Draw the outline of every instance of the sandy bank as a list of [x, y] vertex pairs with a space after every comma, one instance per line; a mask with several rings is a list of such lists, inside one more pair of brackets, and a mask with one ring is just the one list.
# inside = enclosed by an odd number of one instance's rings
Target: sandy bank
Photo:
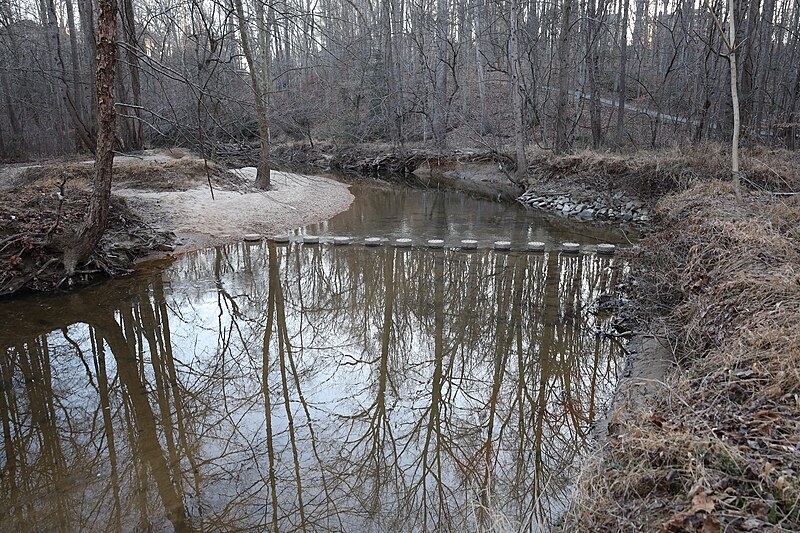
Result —
[[[38, 164], [0, 166], [0, 266], [0, 297], [26, 291], [49, 291], [88, 284], [105, 277], [116, 277], [130, 273], [132, 264], [140, 260], [239, 240], [249, 232], [268, 236], [327, 219], [347, 209], [353, 200], [347, 185], [327, 178], [272, 171], [272, 190], [263, 191], [254, 187], [256, 168], [246, 168], [230, 171], [182, 150], [152, 150], [144, 153], [114, 158], [114, 186], [106, 231], [92, 255], [73, 276], [66, 276], [60, 258], [62, 251], [52, 243], [81, 224], [88, 208], [93, 172], [91, 161], [55, 161]], [[212, 198], [209, 182], [215, 187]]]
[[[246, 233], [260, 233], [268, 236], [327, 219], [348, 208], [353, 199], [347, 185], [322, 177], [272, 171], [272, 189], [268, 191], [253, 190], [237, 191], [215, 189], [213, 199], [208, 186], [199, 185], [184, 191], [156, 191], [126, 188], [116, 189], [114, 193], [125, 198], [131, 208], [142, 216], [143, 220], [156, 229], [173, 231], [178, 238], [178, 252], [238, 240]], [[255, 178], [256, 168], [247, 167], [233, 171], [240, 177], [252, 183]]]

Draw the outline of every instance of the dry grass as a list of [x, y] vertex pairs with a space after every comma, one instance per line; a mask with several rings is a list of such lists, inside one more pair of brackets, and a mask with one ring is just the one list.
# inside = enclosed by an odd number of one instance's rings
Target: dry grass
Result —
[[[555, 155], [547, 150], [534, 154], [530, 157], [529, 178], [534, 181], [543, 180], [575, 179], [583, 182], [599, 191], [610, 188], [624, 189], [644, 197], [660, 196], [670, 192], [686, 190], [699, 183], [711, 180], [724, 180], [730, 177], [729, 147], [714, 143], [690, 146], [679, 146], [651, 151], [641, 150], [631, 154], [585, 150], [569, 155]], [[785, 193], [800, 182], [800, 153], [754, 146], [741, 152], [741, 175], [745, 183], [757, 188]]]
[[[183, 158], [166, 161], [134, 161], [114, 162], [114, 185], [135, 188], [143, 188], [153, 190], [184, 190], [206, 183], [209, 175], [215, 185], [224, 185], [233, 178], [233, 174], [227, 173], [217, 164], [208, 162], [208, 177], [203, 159]], [[16, 179], [17, 186], [35, 185], [40, 186], [57, 185], [67, 178], [70, 186], [88, 188], [94, 175], [93, 165], [82, 162], [61, 162], [28, 169]]]
[[[800, 277], [800, 196], [780, 197], [763, 193], [750, 193], [738, 204], [729, 184], [712, 180], [662, 200], [659, 205], [663, 228], [646, 242], [639, 259], [647, 268], [639, 281], [641, 296], [667, 315], [679, 346], [680, 366], [668, 380], [668, 391], [648, 399], [644, 407], [618, 411], [614, 431], [601, 454], [582, 473], [574, 503], [565, 518], [566, 528], [588, 531], [800, 531]], [[790, 187], [797, 186], [797, 179], [785, 183]]]

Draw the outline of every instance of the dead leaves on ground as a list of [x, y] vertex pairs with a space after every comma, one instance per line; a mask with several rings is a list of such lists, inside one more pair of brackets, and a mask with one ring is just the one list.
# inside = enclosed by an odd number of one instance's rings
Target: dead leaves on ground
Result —
[[696, 494], [692, 499], [692, 504], [690, 508], [684, 511], [677, 513], [661, 526], [660, 533], [677, 533], [688, 532], [717, 533], [721, 530], [721, 525], [711, 514], [715, 509], [715, 503], [713, 497], [709, 496], [706, 492], [703, 491]]

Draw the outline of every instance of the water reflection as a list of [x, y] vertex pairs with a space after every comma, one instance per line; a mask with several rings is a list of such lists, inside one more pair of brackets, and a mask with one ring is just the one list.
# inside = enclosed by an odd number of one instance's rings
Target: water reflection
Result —
[[327, 221], [309, 226], [297, 231], [313, 235], [347, 235], [359, 239], [370, 236], [389, 238], [411, 237], [420, 242], [433, 238], [443, 238], [447, 245], [456, 245], [464, 238], [478, 239], [484, 246], [496, 240], [509, 240], [517, 244], [534, 241], [557, 244], [563, 241], [572, 241], [584, 244], [593, 244], [601, 242], [625, 243], [629, 241], [621, 231], [613, 231], [607, 227], [586, 224], [537, 210], [526, 209], [517, 204], [497, 203], [471, 197], [456, 191], [421, 190], [368, 183], [362, 183], [349, 186], [356, 198], [350, 208]]
[[467, 253], [418, 249], [258, 245], [243, 244], [190, 254], [160, 274], [105, 285], [57, 300], [45, 298], [28, 301], [24, 310], [4, 304], [0, 312], [9, 318], [0, 331], [2, 391], [0, 405], [3, 430], [1, 529], [71, 531], [461, 531], [485, 529], [502, 517], [532, 530], [557, 514], [567, 496], [576, 458], [584, 448], [588, 427], [615, 382], [618, 348], [599, 332], [607, 325], [589, 311], [592, 301], [615, 286], [615, 260], [588, 255]]

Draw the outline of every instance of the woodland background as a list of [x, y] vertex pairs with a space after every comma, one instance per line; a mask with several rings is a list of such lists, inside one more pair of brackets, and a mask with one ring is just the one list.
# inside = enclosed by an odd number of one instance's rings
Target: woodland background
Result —
[[[117, 29], [118, 51], [116, 90], [118, 148], [126, 152], [152, 146], [190, 146], [212, 156], [225, 145], [250, 143], [260, 137], [253, 80], [261, 80], [272, 142], [388, 143], [394, 146], [505, 146], [515, 142], [561, 151], [584, 147], [657, 147], [710, 139], [729, 140], [733, 123], [727, 51], [711, 14], [727, 25], [728, 4], [715, 0], [706, 5], [690, 0], [281, 0], [269, 3], [245, 0], [120, 0]], [[0, 158], [7, 161], [93, 151], [96, 137], [95, 63], [97, 22], [97, 0], [1, 0], [0, 17]], [[796, 0], [743, 0], [735, 5], [742, 141], [795, 148], [800, 142], [800, 2]], [[253, 67], [245, 59], [242, 36], [248, 39]]]

